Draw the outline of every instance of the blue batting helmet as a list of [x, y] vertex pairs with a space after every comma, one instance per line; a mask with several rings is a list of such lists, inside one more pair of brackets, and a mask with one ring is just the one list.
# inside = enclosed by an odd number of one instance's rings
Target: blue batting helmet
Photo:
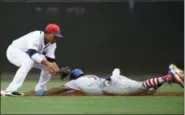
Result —
[[70, 80], [76, 79], [85, 74], [84, 73], [81, 69], [73, 69], [71, 72], [70, 76]]

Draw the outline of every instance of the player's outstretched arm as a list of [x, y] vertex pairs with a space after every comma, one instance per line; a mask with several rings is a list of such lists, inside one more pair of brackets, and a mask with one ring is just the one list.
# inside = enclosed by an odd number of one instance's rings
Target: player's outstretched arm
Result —
[[57, 87], [55, 88], [50, 89], [45, 92], [45, 96], [49, 96], [60, 95], [60, 94], [65, 92], [69, 90], [71, 90], [63, 87]]
[[24, 96], [36, 96], [36, 95], [35, 91], [31, 90], [33, 91], [25, 92], [24, 91]]
[[[62, 87], [54, 87], [56, 88], [52, 88], [50, 89], [45, 91], [44, 93], [45, 94], [41, 96], [51, 96], [60, 95], [60, 94], [65, 92], [71, 89], [67, 89]], [[24, 96], [37, 96], [35, 91], [28, 91], [30, 92], [26, 92], [25, 91]]]

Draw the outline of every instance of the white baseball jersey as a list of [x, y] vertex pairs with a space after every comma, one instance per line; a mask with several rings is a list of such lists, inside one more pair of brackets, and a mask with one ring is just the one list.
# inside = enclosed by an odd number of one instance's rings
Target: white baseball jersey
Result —
[[100, 78], [94, 75], [85, 75], [75, 80], [72, 80], [66, 83], [64, 86], [67, 88], [80, 91], [89, 95], [102, 95], [102, 88], [104, 84], [105, 79]]
[[12, 47], [24, 52], [27, 52], [29, 48], [30, 49], [34, 49], [40, 54], [41, 54], [45, 53], [45, 56], [55, 59], [55, 55], [56, 43], [50, 44], [52, 43], [45, 44], [44, 41], [44, 32], [42, 31], [34, 31], [32, 32], [31, 32], [13, 41], [11, 45]]

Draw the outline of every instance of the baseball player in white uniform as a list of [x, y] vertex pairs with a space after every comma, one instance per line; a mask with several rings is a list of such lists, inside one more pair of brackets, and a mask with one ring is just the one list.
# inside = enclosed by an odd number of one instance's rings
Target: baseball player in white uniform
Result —
[[39, 94], [37, 95], [42, 95], [43, 91], [46, 89], [46, 85], [49, 80], [51, 77], [51, 75], [56, 73], [60, 70], [55, 62], [55, 51], [57, 46], [56, 45], [56, 41], [59, 37], [59, 39], [63, 37], [60, 33], [60, 28], [58, 25], [54, 24], [48, 24], [45, 29], [45, 31], [33, 31], [13, 41], [11, 45], [9, 45], [6, 54], [8, 61], [19, 68], [16, 73], [13, 79], [13, 80], [6, 89], [5, 91], [5, 95], [23, 95], [23, 93], [17, 91], [19, 90], [19, 89], [22, 85], [29, 71], [33, 68], [37, 68], [41, 70], [40, 77], [40, 78], [37, 85], [36, 84], [35, 91]]
[[128, 78], [122, 75], [120, 75], [120, 70], [117, 68], [113, 70], [112, 75], [108, 79], [100, 78], [94, 75], [85, 75], [82, 70], [78, 69], [76, 69], [72, 70], [70, 77], [70, 81], [64, 84], [64, 89], [63, 87], [53, 88], [49, 90], [45, 91], [44, 95], [53, 95], [64, 94], [67, 92], [71, 94], [71, 93], [78, 92], [82, 92], [79, 94], [86, 95], [128, 95], [144, 93], [155, 93], [155, 92], [163, 83], [167, 82], [172, 83], [176, 83], [183, 87], [184, 87], [184, 72], [178, 68], [173, 64], [169, 65], [169, 70], [167, 74], [163, 76], [149, 79], [142, 82], [136, 81]]

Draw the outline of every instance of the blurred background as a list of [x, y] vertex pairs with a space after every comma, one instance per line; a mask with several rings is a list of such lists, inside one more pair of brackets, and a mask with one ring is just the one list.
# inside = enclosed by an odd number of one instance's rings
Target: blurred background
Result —
[[[58, 40], [56, 55], [58, 64], [62, 66], [68, 65], [72, 68], [82, 68], [85, 72], [100, 75], [110, 75], [114, 68], [120, 68], [122, 73], [127, 76], [137, 76], [136, 79], [140, 79], [139, 76], [157, 75], [161, 75], [167, 72], [169, 64], [174, 63], [178, 65], [179, 67], [184, 68], [184, 5], [183, 0], [171, 0], [167, 1], [161, 0], [160, 1], [154, 0], [150, 1], [146, 0], [117, 0], [114, 2], [110, 0], [106, 0], [106, 2], [101, 2], [105, 0], [93, 0], [73, 2], [73, 0], [62, 0], [58, 1], [50, 0], [20, 0], [16, 2], [12, 2], [12, 0], [1, 0], [0, 5], [0, 35], [1, 39], [0, 46], [0, 50], [1, 54], [0, 59], [0, 63], [1, 79], [4, 80], [8, 79], [11, 80], [17, 69], [17, 68], [6, 59], [6, 50], [9, 44], [11, 44], [12, 40], [16, 39], [29, 32], [36, 30], [43, 30], [48, 23], [58, 23], [61, 27], [61, 31], [64, 37], [62, 40]], [[32, 76], [26, 79], [38, 79], [37, 75]], [[40, 70], [32, 70], [31, 73], [38, 73]], [[58, 79], [57, 77], [53, 79]]]

